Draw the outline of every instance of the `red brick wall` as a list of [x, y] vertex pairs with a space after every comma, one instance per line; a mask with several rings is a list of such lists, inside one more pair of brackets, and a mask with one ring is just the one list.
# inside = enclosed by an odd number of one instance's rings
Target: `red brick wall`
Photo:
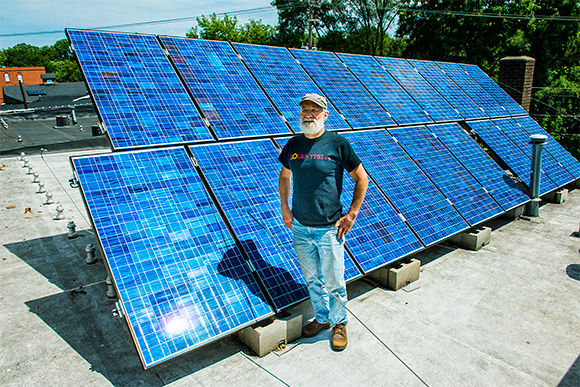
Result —
[[[40, 85], [44, 83], [41, 78], [41, 74], [45, 74], [45, 69], [42, 65], [41, 67], [20, 67], [0, 68], [0, 100], [0, 104], [3, 103], [3, 94], [1, 91], [2, 86], [13, 86], [19, 84], [18, 79], [18, 75], [21, 75], [23, 84], [32, 85]], [[5, 75], [8, 74], [8, 77]]]
[[520, 56], [518, 57], [506, 57], [501, 59], [498, 80], [500, 85], [504, 90], [507, 93], [527, 111], [529, 112], [535, 63], [535, 59], [527, 56]]

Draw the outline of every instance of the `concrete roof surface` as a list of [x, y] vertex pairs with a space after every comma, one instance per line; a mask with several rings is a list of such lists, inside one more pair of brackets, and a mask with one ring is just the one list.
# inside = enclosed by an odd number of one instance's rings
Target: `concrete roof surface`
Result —
[[[124, 320], [113, 315], [116, 301], [106, 298], [106, 272], [100, 253], [98, 264], [85, 265], [85, 245], [97, 242], [91, 230], [79, 191], [68, 184], [71, 173], [68, 156], [110, 151], [93, 149], [83, 151], [45, 152], [42, 158], [32, 149], [27, 156], [53, 196], [56, 204], [44, 205], [45, 199], [17, 156], [0, 156], [0, 194], [2, 223], [0, 237], [0, 385], [5, 386], [107, 386], [189, 386], [423, 386], [580, 386], [580, 239], [570, 235], [578, 230], [580, 219], [580, 190], [573, 190], [564, 204], [543, 204], [539, 219], [494, 220], [487, 223], [493, 230], [490, 244], [475, 253], [442, 243], [415, 256], [422, 262], [420, 279], [395, 292], [378, 286], [367, 278], [349, 284], [349, 308], [388, 348], [384, 346], [351, 314], [348, 327], [349, 345], [343, 352], [335, 353], [329, 347], [329, 330], [311, 339], [302, 338], [288, 346], [285, 351], [258, 358], [233, 335], [202, 347], [145, 371], [142, 367]], [[68, 221], [75, 221], [80, 236], [74, 240], [66, 238]], [[303, 313], [305, 320], [313, 317], [308, 300], [292, 308]], [[65, 220], [54, 220], [58, 203], [64, 207]]]

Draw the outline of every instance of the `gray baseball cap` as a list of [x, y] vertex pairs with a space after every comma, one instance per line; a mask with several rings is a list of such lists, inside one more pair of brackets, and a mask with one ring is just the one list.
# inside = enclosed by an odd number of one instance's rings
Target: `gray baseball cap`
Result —
[[326, 98], [318, 94], [314, 93], [310, 93], [303, 96], [299, 103], [300, 106], [304, 101], [309, 101], [314, 103], [326, 110], [327, 108], [327, 102]]

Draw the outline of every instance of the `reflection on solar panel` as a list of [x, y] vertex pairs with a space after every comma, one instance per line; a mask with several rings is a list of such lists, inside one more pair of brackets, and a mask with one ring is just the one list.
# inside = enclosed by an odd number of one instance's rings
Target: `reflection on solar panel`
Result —
[[277, 184], [279, 171], [276, 151], [273, 144], [268, 140], [191, 147], [191, 151], [206, 177], [236, 234], [244, 247], [252, 264], [273, 300], [277, 310], [305, 299], [308, 295], [304, 280], [298, 263], [294, 257], [291, 231], [284, 225], [280, 213], [280, 203]]
[[416, 68], [423, 77], [466, 119], [489, 118], [482, 108], [478, 106], [433, 62], [429, 61], [411, 60], [407, 60], [411, 65]]
[[221, 337], [272, 314], [248, 266], [237, 249], [220, 216], [213, 205], [184, 149], [179, 147], [160, 150], [113, 154], [72, 159], [73, 163], [101, 244], [126, 317], [144, 367], [148, 368], [184, 352]]
[[290, 131], [261, 89], [228, 42], [180, 38], [160, 37], [162, 42], [202, 112], [211, 125], [218, 138], [251, 137], [261, 135], [290, 133]]
[[[345, 250], [345, 270], [344, 277], [346, 282], [350, 282], [361, 277], [362, 275], [360, 271], [355, 264], [349, 254]], [[290, 138], [278, 138], [274, 140], [279, 145], [281, 149], [285, 146], [289, 139]], [[278, 171], [281, 166], [279, 166], [277, 170]]]
[[486, 74], [476, 65], [460, 64], [460, 65], [478, 84], [484, 88], [486, 92], [492, 96], [499, 104], [505, 108], [510, 115], [527, 114], [527, 112], [500, 87]]
[[469, 224], [476, 225], [501, 213], [502, 209], [483, 188], [453, 156], [443, 146], [426, 127], [414, 127], [412, 128], [402, 128], [390, 130], [391, 134], [417, 163], [426, 174], [450, 201]]
[[339, 59], [332, 52], [311, 51], [295, 49], [290, 49], [291, 53], [296, 57], [307, 72], [318, 85], [329, 99], [343, 115], [348, 123], [355, 128], [386, 126], [395, 124], [390, 116], [358, 81]]
[[96, 106], [103, 121], [114, 149], [189, 142], [213, 139], [181, 82], [163, 51], [155, 36], [91, 31], [66, 30], [82, 69]]
[[437, 122], [443, 121], [460, 120], [463, 118], [457, 112], [405, 59], [380, 57], [376, 57], [377, 61], [382, 65], [423, 108], [431, 118]]
[[[532, 147], [530, 144], [529, 134], [514, 122], [510, 117], [505, 119], [493, 120], [491, 121], [501, 129], [503, 133], [509, 137], [531, 160], [532, 156]], [[542, 152], [542, 169], [547, 176], [559, 187], [560, 187], [574, 180], [574, 179], [548, 152]]]
[[457, 123], [450, 124], [430, 125], [428, 127], [448, 149], [502, 207], [506, 212], [529, 201], [529, 199], [516, 184], [485, 152]]
[[[286, 48], [232, 43], [259, 82], [296, 133], [300, 133], [300, 112], [298, 103], [303, 96], [308, 93], [313, 93], [323, 94], [317, 86]], [[337, 112], [333, 105], [329, 103], [329, 116], [325, 123], [326, 130], [350, 129], [350, 127]]]
[[538, 124], [529, 116], [524, 116], [522, 117], [515, 117], [514, 121], [524, 129], [529, 135], [534, 134], [542, 134], [547, 136], [547, 141], [544, 145], [544, 149], [563, 165], [566, 170], [575, 178], [580, 178], [580, 163], [553, 138]]
[[[366, 274], [367, 273], [384, 266], [390, 262], [404, 257], [421, 250], [423, 246], [373, 182], [370, 181], [366, 194], [355, 223], [345, 239], [346, 245]], [[353, 179], [349, 176], [345, 176], [341, 201], [346, 211], [350, 206], [355, 185]]]
[[500, 117], [509, 115], [509, 112], [503, 107], [498, 104], [472, 77], [457, 63], [435, 62], [468, 96], [486, 112], [489, 117]]
[[[503, 160], [506, 164], [529, 188], [530, 182], [531, 161], [529, 157], [518, 148], [491, 120], [469, 122], [468, 124], [487, 145], [490, 148]], [[540, 182], [540, 195], [547, 193], [556, 188], [553, 182], [542, 172]]]
[[363, 156], [365, 167], [371, 176], [405, 218], [413, 229], [427, 246], [431, 245], [464, 230], [469, 226], [413, 161], [409, 158], [392, 137], [381, 130], [341, 134], [348, 139], [357, 153]]
[[350, 70], [398, 124], [423, 123], [434, 122], [425, 112], [372, 56], [337, 53], [336, 55], [347, 65]]

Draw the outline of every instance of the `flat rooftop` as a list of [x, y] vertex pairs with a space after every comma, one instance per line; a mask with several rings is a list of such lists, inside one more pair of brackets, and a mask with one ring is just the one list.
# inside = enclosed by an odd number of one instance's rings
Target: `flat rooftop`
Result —
[[[310, 339], [302, 338], [282, 350], [259, 358], [233, 335], [197, 349], [147, 370], [143, 370], [125, 321], [114, 314], [116, 300], [106, 298], [106, 270], [99, 252], [97, 264], [85, 265], [85, 248], [88, 243], [98, 246], [78, 189], [70, 186], [68, 180], [72, 175], [68, 156], [109, 152], [108, 148], [73, 150], [74, 143], [60, 153], [50, 149], [41, 156], [33, 145], [27, 149], [27, 157], [54, 198], [55, 204], [45, 204], [46, 196], [40, 193], [14, 149], [0, 157], [0, 194], [2, 223], [0, 237], [0, 386], [58, 385], [62, 386], [193, 385], [216, 386], [423, 386], [580, 386], [580, 239], [571, 235], [580, 228], [580, 189], [570, 191], [567, 201], [561, 204], [542, 203], [539, 218], [510, 220], [496, 219], [487, 223], [493, 230], [490, 244], [477, 251], [468, 251], [444, 242], [414, 256], [422, 262], [420, 279], [395, 292], [364, 278], [348, 285], [349, 307], [356, 317], [349, 315], [349, 346], [339, 354], [330, 350], [329, 331]], [[291, 309], [303, 313], [305, 320], [314, 316], [307, 300]], [[68, 240], [66, 224], [75, 221], [79, 237]], [[55, 220], [57, 205], [63, 205], [65, 220]]]

